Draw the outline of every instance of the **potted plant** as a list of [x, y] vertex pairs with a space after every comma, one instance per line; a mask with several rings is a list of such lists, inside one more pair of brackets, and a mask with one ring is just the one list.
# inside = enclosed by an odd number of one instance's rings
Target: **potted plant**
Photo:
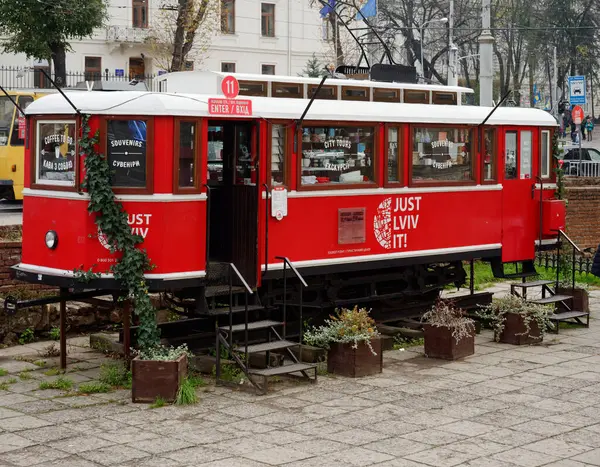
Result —
[[[580, 311], [589, 313], [589, 296], [587, 284], [584, 284], [576, 282], [574, 288], [572, 282], [568, 281], [560, 281], [555, 293], [562, 295], [569, 295], [573, 297], [572, 301], [572, 305], [567, 302], [573, 311]], [[568, 311], [561, 302], [557, 306], [558, 311]]]
[[440, 299], [433, 306], [430, 310], [423, 315], [422, 319], [424, 331], [424, 344], [425, 354], [427, 357], [453, 360], [465, 357], [474, 354], [474, 349], [476, 329], [474, 321], [466, 316], [463, 311], [453, 306], [452, 304]]
[[520, 297], [513, 295], [508, 295], [494, 300], [491, 305], [481, 308], [477, 313], [481, 318], [489, 322], [494, 331], [494, 339], [500, 342], [521, 345], [541, 342], [546, 331], [550, 325], [549, 316], [553, 314], [552, 307], [531, 303]]
[[326, 320], [324, 325], [307, 330], [304, 335], [304, 339], [308, 344], [328, 349], [327, 362], [328, 372], [344, 376], [357, 377], [382, 373], [382, 358], [380, 334], [376, 328], [374, 320], [370, 317], [368, 309], [355, 307], [351, 309], [338, 310], [335, 315]]

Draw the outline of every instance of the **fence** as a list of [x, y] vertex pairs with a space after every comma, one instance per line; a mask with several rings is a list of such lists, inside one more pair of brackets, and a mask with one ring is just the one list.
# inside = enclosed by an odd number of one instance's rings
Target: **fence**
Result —
[[[557, 257], [556, 253], [548, 252], [538, 252], [536, 258], [537, 265], [540, 267], [543, 267], [547, 269], [556, 269], [557, 265]], [[593, 258], [589, 257], [579, 256], [575, 258], [575, 271], [581, 274], [590, 274], [593, 262]], [[569, 263], [571, 260], [569, 257]]]
[[[52, 85], [42, 72], [42, 68], [56, 81], [54, 73], [51, 74], [49, 67], [24, 67], [0, 66], [0, 85], [6, 89], [14, 90], [23, 89], [53, 89]], [[67, 72], [66, 77], [66, 83], [65, 88], [74, 87], [83, 82], [101, 80], [123, 82], [129, 82], [133, 80], [141, 81], [145, 82], [149, 90], [154, 91], [158, 91], [158, 82], [155, 75], [122, 75], [110, 74], [107, 72]]]
[[583, 177], [600, 177], [600, 162], [594, 161], [590, 161], [568, 160], [563, 163], [563, 170], [565, 175]]

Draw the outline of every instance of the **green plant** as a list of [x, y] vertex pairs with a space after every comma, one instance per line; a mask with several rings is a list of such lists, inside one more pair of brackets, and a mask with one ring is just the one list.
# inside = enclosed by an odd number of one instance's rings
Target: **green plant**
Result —
[[157, 396], [153, 404], [150, 405], [150, 408], [158, 408], [163, 407], [166, 405], [166, 401], [162, 398], [163, 397]]
[[0, 390], [5, 391], [7, 391], [9, 387], [9, 384], [7, 382], [4, 382], [0, 383]]
[[46, 365], [46, 361], [42, 360], [37, 360], [33, 362], [33, 364], [41, 368], [42, 368]]
[[325, 348], [329, 348], [331, 343], [352, 343], [352, 348], [357, 348], [359, 342], [364, 342], [369, 348], [373, 355], [376, 355], [370, 341], [374, 338], [380, 335], [376, 328], [375, 322], [369, 315], [369, 311], [364, 308], [360, 309], [356, 306], [352, 309], [344, 309], [336, 311], [336, 316], [330, 316], [330, 319], [325, 320], [325, 325], [308, 329], [304, 334], [304, 340], [307, 344]]
[[393, 350], [398, 350], [412, 347], [416, 347], [424, 345], [424, 338], [417, 338], [405, 337], [401, 335], [396, 335], [394, 338]]
[[2, 368], [0, 368], [0, 377], [2, 376], [6, 376], [8, 373], [8, 371]]
[[198, 402], [198, 398], [195, 391], [196, 388], [192, 382], [188, 378], [184, 378], [181, 382], [176, 396], [175, 404], [180, 405], [187, 405], [194, 404]]
[[78, 282], [89, 283], [93, 280], [102, 278], [100, 274], [93, 271], [93, 268], [98, 265], [95, 265], [86, 270], [83, 268], [83, 264], [80, 267], [73, 270], [74, 275], [73, 276]]
[[201, 376], [192, 374], [188, 376], [188, 380], [191, 385], [195, 388], [202, 387], [206, 386], [206, 382]]
[[501, 334], [505, 326], [505, 316], [508, 314], [517, 314], [523, 317], [526, 330], [524, 333], [519, 333], [519, 335], [527, 335], [530, 337], [538, 337], [530, 335], [532, 321], [536, 321], [542, 337], [550, 325], [549, 317], [552, 313], [552, 309], [546, 306], [532, 303], [522, 298], [511, 294], [493, 300], [492, 304], [486, 306], [479, 309], [476, 313], [479, 317], [489, 322], [492, 328], [495, 332], [495, 340], [499, 340]]
[[[240, 368], [235, 365], [231, 364], [222, 364], [221, 366], [220, 379], [224, 381], [233, 382], [241, 384], [245, 381], [245, 374]], [[214, 365], [212, 371], [212, 376], [216, 378], [216, 365]]]
[[461, 340], [475, 335], [475, 325], [473, 320], [465, 316], [464, 312], [460, 309], [456, 308], [453, 304], [439, 298], [432, 307], [422, 316], [421, 321], [435, 327], [442, 327], [450, 329], [454, 338], [457, 343]]
[[23, 345], [34, 341], [35, 337], [34, 332], [31, 328], [27, 328], [20, 335], [18, 340], [19, 344]]
[[105, 237], [111, 253], [119, 253], [116, 264], [111, 266], [111, 271], [125, 293], [126, 298], [131, 301], [134, 311], [139, 318], [137, 341], [139, 348], [143, 351], [147, 351], [159, 345], [160, 335], [156, 320], [156, 311], [150, 299], [144, 273], [153, 269], [146, 251], [137, 247], [144, 241], [141, 236], [133, 234], [128, 222], [128, 217], [122, 203], [118, 202], [111, 187], [111, 169], [106, 158], [96, 150], [99, 142], [98, 131], [92, 136], [89, 124], [90, 115], [82, 115], [82, 135], [79, 140], [79, 147], [82, 154], [86, 155], [85, 160], [86, 177], [83, 185], [88, 191], [90, 198], [87, 211], [96, 215], [95, 222], [101, 235]]
[[131, 372], [127, 370], [123, 364], [101, 364], [99, 381], [112, 387], [123, 388], [131, 388]]
[[24, 370], [19, 373], [19, 378], [22, 380], [27, 380], [32, 379], [32, 377], [30, 371], [31, 370]]
[[39, 389], [42, 390], [54, 389], [61, 390], [70, 390], [73, 386], [73, 381], [67, 378], [60, 376], [56, 380], [52, 381], [46, 381], [40, 382]]
[[106, 393], [110, 392], [111, 388], [108, 384], [101, 382], [91, 382], [87, 383], [84, 383], [78, 386], [78, 392], [81, 394]]
[[15, 384], [17, 381], [17, 379], [15, 378], [11, 378], [7, 380], [6, 383], [11, 384]]
[[49, 376], [54, 376], [58, 375], [61, 371], [58, 368], [54, 367], [53, 367], [44, 372], [44, 375]]
[[60, 338], [60, 328], [56, 327], [53, 327], [50, 331], [49, 335], [50, 339], [55, 340], [59, 340]]
[[142, 360], [163, 361], [171, 361], [176, 360], [184, 354], [191, 358], [192, 354], [188, 349], [187, 345], [185, 344], [178, 347], [168, 347], [160, 345], [141, 350], [137, 353], [138, 358]]

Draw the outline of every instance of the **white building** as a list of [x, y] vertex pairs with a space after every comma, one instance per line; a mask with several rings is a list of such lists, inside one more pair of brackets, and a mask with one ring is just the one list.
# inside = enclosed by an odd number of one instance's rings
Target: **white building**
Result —
[[[298, 75], [315, 52], [320, 57], [327, 48], [322, 38], [322, 22], [318, 8], [311, 8], [309, 0], [223, 0], [222, 20], [216, 24], [208, 49], [201, 54], [202, 58], [190, 63], [188, 69], [265, 74]], [[161, 21], [160, 0], [109, 0], [109, 19], [106, 28], [96, 31], [93, 37], [80, 41], [74, 39], [71, 43], [74, 52], [68, 53], [66, 68], [70, 73], [102, 74], [130, 77], [157, 74], [162, 72], [153, 55], [153, 47], [145, 40]], [[1, 54], [0, 67], [32, 67], [34, 71], [23, 87], [38, 86], [43, 79], [41, 73], [35, 73], [35, 68], [44, 68], [49, 71], [48, 62], [27, 59], [24, 55]]]

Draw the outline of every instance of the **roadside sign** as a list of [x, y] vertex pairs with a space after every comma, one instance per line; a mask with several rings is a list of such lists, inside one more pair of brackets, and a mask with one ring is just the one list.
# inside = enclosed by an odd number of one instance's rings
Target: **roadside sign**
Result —
[[229, 99], [233, 99], [237, 97], [239, 93], [239, 83], [237, 79], [233, 76], [226, 76], [223, 80], [221, 84], [221, 88], [224, 96]]
[[26, 133], [26, 120], [24, 116], [19, 116], [18, 119], [18, 138], [21, 139], [25, 139]]
[[586, 104], [586, 85], [585, 76], [569, 76], [568, 79], [570, 94], [570, 102], [573, 106], [573, 104]]
[[245, 99], [218, 99], [210, 98], [208, 101], [208, 106], [209, 114], [214, 115], [243, 116], [252, 116], [252, 101]]
[[581, 106], [576, 105], [572, 110], [572, 117], [573, 121], [576, 125], [580, 125], [582, 123], [584, 116], [584, 111]]

